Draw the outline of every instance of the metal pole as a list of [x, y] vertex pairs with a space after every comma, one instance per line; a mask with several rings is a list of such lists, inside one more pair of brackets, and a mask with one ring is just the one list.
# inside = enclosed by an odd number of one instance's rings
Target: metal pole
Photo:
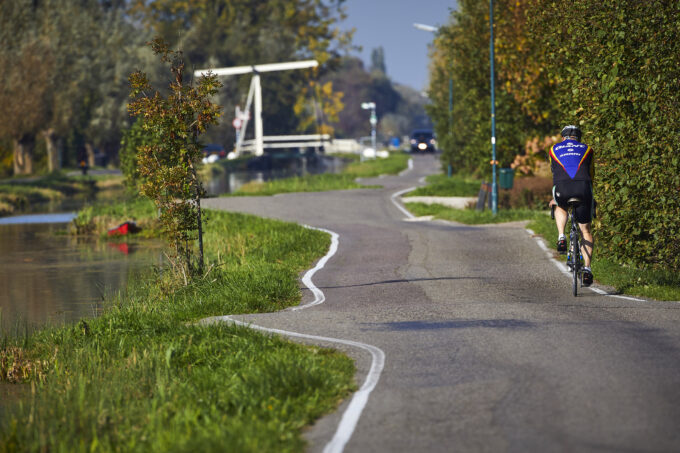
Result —
[[255, 105], [254, 121], [255, 129], [255, 156], [261, 156], [264, 154], [263, 147], [263, 137], [262, 114], [262, 100], [260, 76], [259, 74], [255, 73], [253, 77], [253, 82], [255, 86], [255, 91], [254, 95]]
[[377, 118], [376, 114], [375, 105], [373, 105], [371, 112], [371, 120], [372, 130], [371, 134], [372, 146], [375, 154], [377, 157], [376, 138], [376, 130]]
[[[453, 119], [452, 115], [453, 101], [453, 82], [452, 75], [449, 79], [449, 118], [448, 116], [449, 122], [449, 134], [451, 141], [451, 153], [453, 153]], [[447, 175], [449, 178], [452, 176], [452, 172], [451, 157], [449, 157], [449, 161], [447, 170]]]
[[492, 154], [492, 211], [495, 216], [498, 211], [498, 192], [497, 179], [496, 142], [495, 117], [495, 106], [494, 63], [494, 43], [493, 20], [493, 9], [494, 1], [490, 0], [490, 79], [491, 101], [491, 132]]

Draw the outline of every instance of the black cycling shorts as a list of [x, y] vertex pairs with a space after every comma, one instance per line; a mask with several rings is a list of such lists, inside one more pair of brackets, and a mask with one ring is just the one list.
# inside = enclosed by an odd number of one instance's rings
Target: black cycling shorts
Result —
[[576, 207], [574, 215], [577, 222], [583, 224], [590, 223], [592, 219], [592, 213], [593, 199], [591, 183], [588, 181], [571, 180], [567, 181], [558, 181], [553, 188], [553, 196], [558, 205], [563, 209], [568, 210], [567, 200], [574, 197], [579, 198], [583, 201], [580, 205]]

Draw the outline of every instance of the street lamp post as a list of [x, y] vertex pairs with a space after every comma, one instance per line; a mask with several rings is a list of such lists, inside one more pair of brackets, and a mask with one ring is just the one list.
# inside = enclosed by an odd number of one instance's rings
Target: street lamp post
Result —
[[491, 123], [492, 165], [492, 192], [491, 196], [492, 204], [492, 209], [493, 215], [496, 215], [498, 211], [498, 197], [497, 174], [496, 145], [495, 114], [495, 104], [494, 59], [494, 42], [493, 19], [493, 9], [494, 1], [490, 0], [490, 80], [491, 102]]
[[370, 110], [371, 112], [370, 120], [371, 128], [371, 137], [372, 147], [375, 153], [377, 153], [376, 142], [376, 129], [377, 121], [376, 110], [376, 106], [375, 102], [366, 102], [361, 104], [361, 108], [365, 110]]

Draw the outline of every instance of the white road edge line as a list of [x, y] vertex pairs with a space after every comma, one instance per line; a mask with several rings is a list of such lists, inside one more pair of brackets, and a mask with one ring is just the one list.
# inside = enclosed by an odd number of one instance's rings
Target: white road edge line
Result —
[[392, 194], [390, 199], [395, 206], [405, 215], [406, 215], [407, 219], [413, 219], [416, 217], [406, 209], [399, 203], [397, 202], [396, 198], [400, 196], [405, 193], [412, 191], [416, 189], [416, 187], [411, 187], [406, 189], [396, 192]]
[[[231, 323], [253, 329], [286, 336], [347, 345], [368, 351], [371, 355], [371, 366], [364, 382], [360, 389], [354, 394], [350, 403], [343, 414], [339, 425], [333, 437], [324, 448], [324, 453], [342, 453], [346, 444], [350, 439], [371, 393], [379, 381], [385, 362], [385, 354], [379, 347], [355, 341], [319, 336], [268, 328], [236, 320], [228, 316], [218, 316], [203, 319], [199, 322], [219, 321]], [[289, 309], [294, 311], [308, 308], [323, 303], [326, 295], [311, 281], [313, 275], [325, 266], [327, 261], [338, 251], [339, 235], [331, 230], [304, 225], [304, 227], [325, 232], [331, 234], [331, 245], [326, 255], [320, 259], [316, 266], [305, 273], [302, 281], [315, 296], [315, 300], [307, 304], [297, 306]]]
[[341, 453], [352, 435], [357, 425], [358, 421], [371, 393], [379, 381], [385, 362], [385, 354], [381, 349], [371, 345], [355, 341], [319, 336], [304, 334], [276, 329], [272, 329], [236, 320], [228, 316], [210, 318], [213, 319], [232, 323], [254, 329], [285, 336], [342, 344], [362, 349], [369, 352], [372, 358], [371, 366], [365, 381], [360, 389], [354, 394], [350, 403], [343, 414], [339, 425], [333, 437], [324, 448], [323, 453]]
[[325, 295], [312, 281], [313, 275], [319, 270], [323, 268], [331, 257], [334, 256], [338, 249], [339, 241], [339, 235], [332, 231], [326, 229], [303, 225], [306, 228], [318, 230], [327, 233], [331, 235], [331, 244], [328, 252], [318, 262], [315, 267], [306, 272], [302, 279], [302, 283], [314, 294], [315, 298], [312, 302], [294, 307], [289, 308], [290, 311], [297, 311], [321, 304], [325, 301]]
[[[552, 251], [548, 249], [541, 238], [535, 234], [535, 232], [530, 229], [525, 229], [534, 239], [541, 249], [545, 251], [547, 256], [549, 260], [555, 264], [562, 273], [570, 277], [571, 277], [571, 273], [566, 269], [564, 264], [554, 258]], [[587, 288], [598, 294], [616, 298], [639, 302], [646, 302], [645, 300], [637, 298], [612, 294], [602, 289], [591, 286]]]
[[408, 165], [407, 169], [404, 170], [399, 173], [398, 176], [401, 176], [410, 171], [413, 170], [413, 160], [411, 157], [408, 161], [407, 165]]

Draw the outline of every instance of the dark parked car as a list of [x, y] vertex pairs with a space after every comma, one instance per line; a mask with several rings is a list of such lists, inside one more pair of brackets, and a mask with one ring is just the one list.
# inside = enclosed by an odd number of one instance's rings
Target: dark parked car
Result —
[[430, 130], [417, 130], [412, 133], [410, 141], [411, 147], [411, 152], [436, 152], [436, 141], [433, 132]]
[[221, 159], [227, 157], [227, 153], [222, 145], [213, 143], [214, 144], [209, 144], [205, 146], [202, 151], [205, 158], [206, 158], [212, 155], [217, 155]]

